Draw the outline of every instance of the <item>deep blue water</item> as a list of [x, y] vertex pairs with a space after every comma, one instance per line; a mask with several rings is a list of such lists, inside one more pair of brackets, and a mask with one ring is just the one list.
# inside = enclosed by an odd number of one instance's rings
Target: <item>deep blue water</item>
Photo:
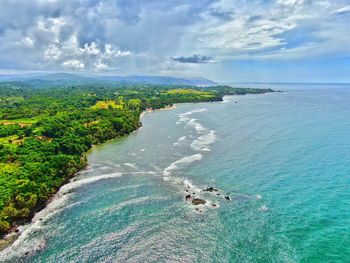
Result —
[[[95, 147], [89, 154], [89, 167], [78, 175], [75, 181], [64, 187], [50, 207], [36, 217], [36, 222], [28, 228], [15, 244], [0, 255], [0, 260], [31, 262], [350, 262], [350, 89], [345, 86], [337, 87], [311, 87], [273, 86], [286, 92], [260, 95], [230, 96], [220, 103], [182, 104], [171, 110], [154, 112], [143, 117], [143, 127], [130, 136]], [[196, 207], [185, 201], [185, 195], [190, 193], [206, 200], [206, 205]], [[219, 189], [219, 195], [201, 191], [210, 186]], [[223, 196], [229, 196], [231, 200], [226, 200]]]

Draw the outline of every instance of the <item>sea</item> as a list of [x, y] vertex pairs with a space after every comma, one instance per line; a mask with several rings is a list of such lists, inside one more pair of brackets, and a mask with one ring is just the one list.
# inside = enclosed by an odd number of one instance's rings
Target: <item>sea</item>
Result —
[[[255, 87], [268, 87], [281, 91], [259, 95], [225, 96], [223, 102], [178, 104], [175, 109], [155, 111], [142, 116], [142, 127], [131, 135], [96, 146], [88, 153], [88, 167], [60, 190], [47, 208], [35, 215], [32, 223], [21, 228], [22, 233], [13, 245], [0, 253], [0, 262], [216, 262], [350, 262], [350, 85], [264, 84]], [[204, 204], [193, 205], [192, 200], [199, 200]]]

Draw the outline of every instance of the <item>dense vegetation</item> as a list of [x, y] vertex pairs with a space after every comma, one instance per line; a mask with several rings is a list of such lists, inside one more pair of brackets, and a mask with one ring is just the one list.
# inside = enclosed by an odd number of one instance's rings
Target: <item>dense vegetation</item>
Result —
[[142, 111], [148, 108], [158, 109], [175, 103], [188, 102], [219, 101], [226, 94], [266, 93], [272, 90], [242, 89], [236, 89], [229, 87], [215, 87], [205, 88], [164, 86], [126, 85], [91, 85], [50, 87], [38, 85], [34, 87], [15, 82], [0, 83], [0, 235], [6, 234], [14, 225], [30, 219], [34, 212], [43, 207], [48, 199], [66, 182], [78, 171], [86, 165], [85, 153], [94, 144], [102, 143], [109, 139], [128, 134], [140, 126], [139, 116]]

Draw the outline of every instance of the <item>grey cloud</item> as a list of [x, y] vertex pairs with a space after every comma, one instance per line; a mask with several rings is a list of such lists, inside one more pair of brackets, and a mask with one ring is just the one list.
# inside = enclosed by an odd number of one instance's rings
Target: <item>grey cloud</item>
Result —
[[[186, 28], [200, 20], [200, 15], [210, 4], [212, 0], [204, 0], [200, 2], [191, 3], [186, 0], [171, 0], [167, 1], [151, 0], [87, 0], [53, 1], [31, 0], [15, 0], [2, 2], [0, 12], [0, 68], [11, 67], [15, 69], [42, 69], [59, 70], [68, 67], [86, 70], [113, 68], [134, 68], [134, 67], [161, 63], [169, 58], [169, 51], [173, 52], [180, 48], [182, 35], [187, 33]], [[86, 52], [86, 47], [94, 45], [100, 50], [99, 55]], [[105, 51], [106, 44], [112, 48], [112, 55]]]
[[216, 17], [223, 20], [231, 20], [233, 18], [234, 12], [232, 11], [226, 11], [224, 12], [213, 9], [211, 10], [210, 10], [209, 14], [214, 17]]
[[172, 57], [172, 60], [182, 63], [191, 63], [195, 64], [208, 63], [213, 61], [213, 58], [209, 56], [198, 55], [195, 55], [187, 57], [182, 56], [178, 57]]
[[[287, 48], [301, 47], [310, 40], [323, 39], [324, 47], [332, 52], [349, 47], [349, 38], [344, 37], [348, 31], [346, 26], [350, 18], [347, 14], [349, 9], [348, 0], [338, 0], [336, 5], [325, 5], [332, 0], [317, 1], [303, 0], [248, 1], [206, 0], [197, 1], [179, 0], [64, 0], [57, 1], [38, 0], [0, 0], [0, 68], [39, 70], [37, 69], [60, 70], [68, 67], [83, 70], [106, 70], [113, 69], [124, 71], [119, 73], [132, 74], [138, 72], [144, 73], [158, 70], [161, 65], [168, 70], [178, 70], [195, 69], [208, 62], [212, 62], [212, 56], [216, 61], [231, 60], [241, 55], [254, 59], [255, 55], [277, 54], [281, 47]], [[301, 38], [295, 41], [294, 29], [298, 29], [299, 35], [308, 35], [307, 39]], [[170, 58], [174, 54], [198, 54], [191, 56], [182, 56]]]

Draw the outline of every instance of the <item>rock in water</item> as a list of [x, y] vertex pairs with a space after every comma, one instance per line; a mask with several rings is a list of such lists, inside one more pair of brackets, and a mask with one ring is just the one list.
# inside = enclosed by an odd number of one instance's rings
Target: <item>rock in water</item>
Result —
[[186, 195], [185, 198], [187, 202], [190, 198], [191, 200], [191, 195]]
[[192, 201], [192, 205], [202, 205], [206, 204], [206, 201], [202, 199], [198, 198], [194, 198]]
[[202, 191], [214, 192], [218, 192], [219, 190], [212, 187], [209, 187], [204, 190]]
[[227, 200], [231, 200], [232, 199], [228, 196], [225, 196], [226, 201]]

